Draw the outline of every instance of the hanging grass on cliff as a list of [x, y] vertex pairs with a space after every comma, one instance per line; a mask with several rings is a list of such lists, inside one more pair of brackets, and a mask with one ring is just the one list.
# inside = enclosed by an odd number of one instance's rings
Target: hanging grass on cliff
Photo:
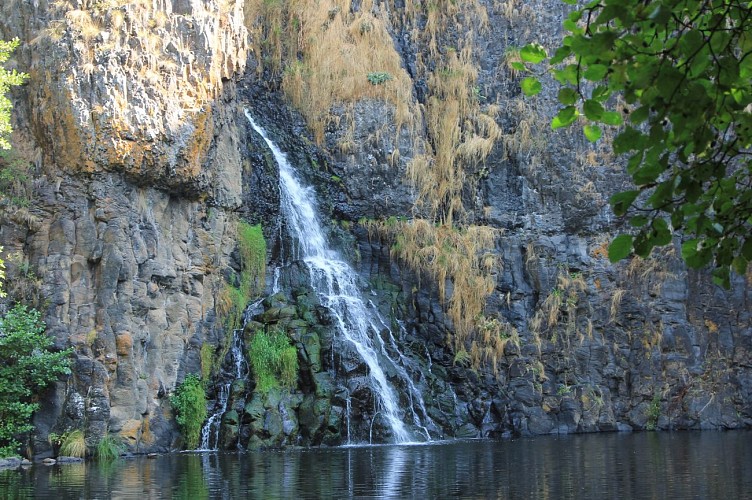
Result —
[[217, 298], [217, 311], [220, 317], [224, 318], [224, 324], [228, 331], [235, 330], [241, 326], [243, 313], [248, 303], [262, 293], [265, 285], [266, 263], [266, 244], [261, 225], [251, 225], [242, 221], [237, 226], [237, 244], [239, 252], [241, 272], [233, 277], [233, 282], [225, 285]]

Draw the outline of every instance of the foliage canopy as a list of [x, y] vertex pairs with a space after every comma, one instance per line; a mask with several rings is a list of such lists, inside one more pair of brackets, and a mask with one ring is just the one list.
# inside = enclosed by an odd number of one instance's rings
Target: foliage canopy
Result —
[[[698, 268], [714, 263], [714, 282], [729, 287], [731, 270], [744, 274], [752, 255], [752, 1], [735, 0], [595, 0], [570, 13], [562, 26], [568, 32], [550, 59], [542, 46], [530, 44], [519, 52], [524, 63], [537, 64], [547, 60], [550, 71], [561, 87], [557, 95], [561, 108], [550, 124], [554, 130], [579, 121], [588, 140], [595, 142], [602, 136], [602, 126], [621, 127], [613, 142], [614, 153], [628, 156], [627, 170], [636, 188], [615, 194], [610, 201], [615, 214], [628, 217], [634, 231], [618, 236], [609, 247], [609, 258], [615, 262], [633, 253], [646, 258], [654, 247], [670, 244], [675, 231], [683, 231], [682, 255], [690, 267]], [[535, 96], [543, 87], [535, 75], [522, 80], [522, 91]], [[577, 0], [562, 0], [573, 5]]]
[[70, 350], [55, 352], [51, 351], [53, 340], [44, 333], [46, 327], [39, 312], [22, 305], [17, 305], [0, 320], [0, 456], [15, 455], [19, 445], [16, 435], [32, 430], [31, 417], [40, 405], [34, 400], [41, 390], [62, 375], [70, 374]]
[[10, 123], [10, 113], [13, 105], [6, 95], [11, 86], [20, 85], [26, 80], [27, 74], [17, 72], [16, 70], [7, 70], [1, 65], [6, 62], [15, 48], [19, 45], [19, 40], [15, 39], [10, 41], [4, 41], [0, 40], [0, 149], [10, 149], [10, 144], [8, 141], [8, 137], [12, 131]]

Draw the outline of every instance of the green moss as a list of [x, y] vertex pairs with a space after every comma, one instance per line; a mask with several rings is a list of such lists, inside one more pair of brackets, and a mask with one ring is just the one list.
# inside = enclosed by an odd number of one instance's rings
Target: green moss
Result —
[[257, 331], [251, 340], [248, 354], [256, 381], [256, 390], [262, 393], [266, 393], [273, 388], [284, 387], [294, 387], [297, 381], [298, 367], [297, 349], [290, 344], [289, 338], [282, 332], [278, 330], [272, 330], [268, 332]]
[[170, 399], [173, 408], [176, 414], [176, 419], [185, 440], [186, 449], [194, 449], [198, 446], [201, 428], [207, 415], [205, 390], [200, 378], [195, 375], [188, 375], [183, 382], [179, 385]]

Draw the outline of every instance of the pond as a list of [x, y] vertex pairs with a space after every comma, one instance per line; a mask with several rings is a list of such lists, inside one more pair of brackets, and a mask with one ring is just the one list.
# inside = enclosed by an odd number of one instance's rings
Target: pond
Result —
[[458, 497], [483, 498], [619, 498], [663, 498], [740, 499], [752, 496], [752, 431], [707, 432], [611, 434], [552, 436], [496, 441], [459, 441], [409, 446], [380, 446], [235, 453], [186, 453], [165, 455], [152, 459], [141, 457], [122, 459], [109, 464], [88, 463], [50, 466], [36, 465], [25, 470], [0, 470], [0, 498], [128, 498], [139, 499], [162, 498], [435, 498]]

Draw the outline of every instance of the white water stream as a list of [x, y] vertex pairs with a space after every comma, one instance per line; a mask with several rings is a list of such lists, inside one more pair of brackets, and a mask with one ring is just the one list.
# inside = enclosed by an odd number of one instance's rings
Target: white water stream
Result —
[[[412, 420], [411, 424], [424, 429], [412, 405], [401, 409], [396, 389], [388, 381], [380, 362], [392, 362], [378, 333], [385, 328], [386, 324], [373, 307], [367, 306], [357, 285], [357, 275], [350, 265], [342, 259], [338, 253], [330, 247], [317, 215], [314, 189], [302, 185], [284, 153], [268, 137], [265, 131], [255, 123], [247, 109], [245, 114], [252, 126], [266, 142], [279, 166], [282, 210], [290, 232], [297, 240], [297, 256], [309, 267], [312, 288], [316, 291], [323, 305], [330, 310], [340, 336], [351, 343], [368, 367], [373, 392], [379, 401], [378, 417], [386, 420], [397, 444], [415, 440], [404, 423], [405, 418]], [[401, 378], [405, 378], [410, 392], [416, 391], [403, 368], [395, 364], [396, 371]], [[411, 400], [415, 394], [408, 394]], [[424, 431], [429, 440], [428, 432]]]
[[234, 330], [229, 351], [230, 360], [233, 370], [230, 377], [226, 377], [217, 390], [216, 401], [211, 414], [202, 428], [199, 451], [211, 451], [219, 449], [221, 420], [226, 411], [234, 380], [243, 380], [249, 375], [249, 367], [245, 357], [243, 342], [243, 331], [246, 324], [253, 316], [259, 312], [258, 308], [263, 300], [259, 300], [247, 306], [244, 312], [242, 324], [239, 329]]

